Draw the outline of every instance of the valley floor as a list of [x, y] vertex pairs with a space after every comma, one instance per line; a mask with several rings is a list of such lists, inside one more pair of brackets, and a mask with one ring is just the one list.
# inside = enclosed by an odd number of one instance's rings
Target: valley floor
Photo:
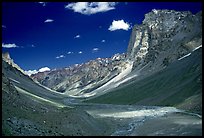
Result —
[[202, 119], [198, 117], [180, 113], [174, 113], [170, 114], [166, 115], [168, 116], [153, 119], [145, 121], [144, 124], [137, 128], [131, 135], [133, 135], [138, 136], [136, 135], [145, 136], [202, 136]]
[[78, 109], [82, 109], [88, 112], [92, 116], [100, 120], [109, 126], [108, 135], [115, 136], [202, 136], [202, 116], [186, 112], [184, 110], [180, 110], [173, 107], [146, 106], [122, 105], [100, 104], [82, 104], [77, 106]]

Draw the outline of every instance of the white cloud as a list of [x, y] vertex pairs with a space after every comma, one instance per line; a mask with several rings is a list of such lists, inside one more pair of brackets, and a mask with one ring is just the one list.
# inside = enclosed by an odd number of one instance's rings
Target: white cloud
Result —
[[77, 53], [81, 54], [84, 52], [80, 51]]
[[44, 67], [40, 68], [37, 72], [37, 70], [31, 70], [25, 71], [26, 74], [30, 76], [30, 75], [34, 74], [38, 74], [36, 73], [41, 72], [50, 71], [50, 68], [46, 67]]
[[43, 6], [46, 6], [46, 2], [37, 2]]
[[19, 47], [15, 44], [6, 44], [2, 43], [2, 47], [5, 48], [14, 48]]
[[80, 38], [82, 36], [79, 35], [77, 35], [73, 38]]
[[57, 59], [66, 57], [63, 55], [58, 56], [56, 57]]
[[98, 52], [99, 50], [99, 48], [93, 48], [92, 51], [92, 53]]
[[119, 20], [117, 21], [113, 20], [112, 25], [111, 24], [108, 30], [113, 31], [121, 29], [128, 31], [126, 30], [130, 29], [130, 24], [126, 22], [123, 21], [125, 20]]
[[46, 19], [44, 22], [44, 23], [53, 22], [55, 20], [50, 19]]
[[4, 25], [2, 25], [2, 28], [6, 28], [6, 26]]
[[50, 68], [46, 67], [44, 67], [40, 69], [37, 71], [40, 72], [50, 71]]
[[106, 41], [104, 40], [100, 41], [103, 43]]
[[71, 3], [65, 6], [66, 9], [70, 9], [74, 11], [75, 12], [76, 12], [87, 15], [95, 14], [100, 12], [104, 12], [115, 9], [116, 2], [77, 2], [75, 3]]
[[36, 70], [29, 70], [24, 72], [26, 73], [26, 74], [30, 76], [30, 75], [38, 73], [38, 71]]
[[32, 44], [31, 47], [34, 47], [32, 48], [36, 47], [36, 46]]
[[72, 54], [74, 53], [70, 51], [66, 54]]

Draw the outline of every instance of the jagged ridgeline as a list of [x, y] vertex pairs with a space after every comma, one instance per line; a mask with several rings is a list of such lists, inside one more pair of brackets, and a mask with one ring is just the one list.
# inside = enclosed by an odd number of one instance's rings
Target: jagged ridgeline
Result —
[[10, 136], [15, 135], [22, 136], [29, 135], [49, 136], [94, 135], [158, 135], [202, 135], [202, 11], [194, 15], [188, 11], [160, 10], [153, 10], [145, 15], [145, 18], [142, 24], [134, 26], [131, 34], [127, 52], [122, 54], [116, 54], [109, 58], [98, 58], [82, 64], [76, 64], [70, 67], [41, 72], [29, 76], [15, 63], [8, 53], [2, 53], [2, 135]]
[[78, 97], [87, 97], [99, 94], [104, 92], [121, 84], [121, 81], [126, 83], [127, 77], [126, 77], [130, 72], [134, 72], [137, 74], [133, 74], [139, 79], [159, 71], [163, 69], [173, 62], [187, 54], [191, 52], [193, 49], [202, 45], [202, 13], [201, 11], [196, 14], [195, 15], [188, 11], [160, 10], [153, 10], [146, 14], [142, 24], [138, 25], [134, 25], [130, 38], [129, 44], [126, 53], [122, 54], [117, 54], [109, 58], [99, 58], [82, 64], [78, 64], [65, 68], [48, 71], [44, 72], [40, 72], [31, 76], [33, 79], [50, 88], [68, 95]]
[[172, 62], [187, 54], [195, 48], [202, 44], [202, 13], [201, 11], [195, 15], [188, 11], [180, 12], [172, 10], [152, 10], [152, 12], [145, 14], [145, 18], [143, 21], [142, 25], [134, 25], [133, 29], [129, 43], [127, 52], [128, 58], [134, 61], [134, 68], [139, 68], [144, 65], [151, 64], [157, 69], [161, 68], [161, 64], [167, 65], [167, 64]]

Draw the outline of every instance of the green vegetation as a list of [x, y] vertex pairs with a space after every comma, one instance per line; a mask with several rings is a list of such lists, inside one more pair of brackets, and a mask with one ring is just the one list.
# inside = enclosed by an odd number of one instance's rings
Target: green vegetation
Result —
[[133, 81], [127, 85], [117, 88], [110, 92], [96, 98], [85, 101], [91, 103], [98, 103], [119, 104], [127, 104], [150, 105], [156, 105], [175, 106], [185, 101], [189, 97], [197, 94], [202, 93], [202, 67], [202, 63], [201, 52], [196, 51], [192, 57], [181, 60], [171, 64], [167, 68], [139, 81]]
[[[7, 136], [56, 136], [54, 135], [60, 136], [65, 135], [69, 136], [74, 135], [110, 135], [111, 131], [106, 129], [110, 127], [105, 123], [100, 123], [104, 120], [100, 120], [89, 115], [86, 111], [77, 109], [73, 107], [67, 106], [62, 103], [65, 96], [48, 90], [43, 87], [41, 87], [32, 81], [27, 79], [18, 71], [14, 72], [10, 71], [3, 68], [2, 75], [2, 135]], [[7, 63], [4, 64], [7, 65]]]
[[2, 136], [12, 136], [12, 134], [8, 128], [2, 128]]

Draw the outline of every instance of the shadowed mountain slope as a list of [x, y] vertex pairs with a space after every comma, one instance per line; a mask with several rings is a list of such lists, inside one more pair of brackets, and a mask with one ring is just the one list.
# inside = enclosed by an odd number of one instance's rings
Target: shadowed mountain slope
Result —
[[87, 102], [101, 103], [120, 104], [126, 104], [149, 105], [156, 105], [175, 106], [182, 107], [188, 110], [192, 110], [196, 112], [202, 113], [202, 48], [195, 51], [189, 56], [181, 60], [176, 61], [163, 70], [160, 71], [148, 77], [138, 81], [133, 79], [126, 84], [127, 85], [122, 85], [111, 92], [90, 100], [86, 101]]

